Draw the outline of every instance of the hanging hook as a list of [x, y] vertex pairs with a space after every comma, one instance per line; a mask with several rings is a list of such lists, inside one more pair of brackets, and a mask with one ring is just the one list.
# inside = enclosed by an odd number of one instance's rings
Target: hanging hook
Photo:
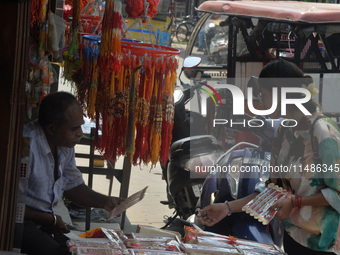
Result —
[[148, 2], [145, 0], [144, 1], [144, 11], [145, 9], [144, 15], [145, 19], [147, 19], [147, 15], [149, 7], [149, 2]]

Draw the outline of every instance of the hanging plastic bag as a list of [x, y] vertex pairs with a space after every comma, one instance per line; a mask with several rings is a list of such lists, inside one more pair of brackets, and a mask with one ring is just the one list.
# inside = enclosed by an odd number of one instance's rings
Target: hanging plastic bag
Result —
[[48, 29], [49, 33], [48, 38], [48, 45], [47, 50], [51, 52], [54, 58], [59, 58], [60, 54], [60, 50], [64, 48], [65, 44], [65, 36], [64, 38], [65, 27], [66, 21], [56, 15], [52, 12], [50, 12], [49, 16]]

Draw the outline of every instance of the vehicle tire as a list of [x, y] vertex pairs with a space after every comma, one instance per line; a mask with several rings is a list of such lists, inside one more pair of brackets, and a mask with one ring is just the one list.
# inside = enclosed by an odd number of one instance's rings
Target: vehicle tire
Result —
[[222, 62], [222, 57], [218, 54], [220, 53], [216, 52], [213, 54], [213, 61], [217, 64], [221, 64]]
[[188, 40], [189, 29], [187, 25], [188, 24], [183, 23], [181, 24], [179, 24], [176, 30], [176, 37], [179, 43], [180, 42], [184, 42]]
[[187, 22], [189, 23], [186, 23], [188, 29], [187, 38], [186, 38], [188, 41], [194, 29], [195, 25], [196, 24], [191, 23]]

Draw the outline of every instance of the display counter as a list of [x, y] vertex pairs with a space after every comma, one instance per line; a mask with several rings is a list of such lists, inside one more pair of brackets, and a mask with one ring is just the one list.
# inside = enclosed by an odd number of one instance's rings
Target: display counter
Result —
[[137, 233], [133, 233], [126, 235], [119, 229], [96, 228], [79, 235], [72, 233], [68, 235], [69, 239], [68, 244], [71, 254], [132, 254], [157, 254], [161, 255], [188, 254], [213, 254], [262, 255], [281, 255], [285, 254], [278, 246], [271, 244], [267, 244], [246, 240], [240, 239], [230, 236], [225, 236], [203, 231], [198, 228], [190, 227], [185, 226], [185, 237], [182, 238], [174, 232], [148, 227], [140, 227]]

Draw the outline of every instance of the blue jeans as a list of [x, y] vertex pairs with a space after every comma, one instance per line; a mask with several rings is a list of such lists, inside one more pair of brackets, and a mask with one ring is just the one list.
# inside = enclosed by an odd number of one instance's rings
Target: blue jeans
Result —
[[204, 37], [205, 33], [204, 29], [202, 29], [199, 31], [198, 38], [198, 43], [199, 47], [203, 47], [205, 46]]

